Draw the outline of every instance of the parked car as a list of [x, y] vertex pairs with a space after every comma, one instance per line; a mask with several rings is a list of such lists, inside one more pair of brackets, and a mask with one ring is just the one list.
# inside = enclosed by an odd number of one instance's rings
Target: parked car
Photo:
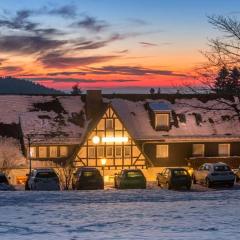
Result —
[[16, 189], [11, 185], [10, 185], [7, 177], [4, 173], [0, 173], [0, 191], [13, 191]]
[[56, 173], [53, 169], [48, 169], [50, 168], [45, 169], [41, 168], [42, 169], [34, 169], [32, 170], [30, 175], [28, 174], [27, 173], [28, 178], [25, 187], [26, 190], [50, 191], [50, 190], [54, 191], [55, 190], [60, 190], [59, 178], [58, 177]]
[[235, 181], [235, 177], [234, 173], [228, 165], [220, 162], [221, 163], [206, 163], [202, 165], [199, 169], [194, 171], [193, 176], [193, 183], [200, 183], [204, 184], [208, 187], [212, 187], [214, 184], [218, 184], [227, 185], [231, 188], [233, 186]]
[[123, 169], [120, 174], [116, 174], [114, 180], [114, 184], [115, 188], [124, 189], [145, 189], [146, 187], [146, 179], [144, 175], [141, 170], [137, 169]]
[[158, 186], [162, 187], [166, 187], [167, 189], [180, 188], [184, 187], [188, 189], [188, 191], [191, 187], [191, 177], [187, 170], [183, 168], [164, 168], [162, 172], [157, 174], [157, 182]]
[[104, 182], [99, 170], [95, 168], [89, 167], [80, 167], [73, 176], [72, 184], [72, 188], [75, 190], [91, 190], [104, 189]]

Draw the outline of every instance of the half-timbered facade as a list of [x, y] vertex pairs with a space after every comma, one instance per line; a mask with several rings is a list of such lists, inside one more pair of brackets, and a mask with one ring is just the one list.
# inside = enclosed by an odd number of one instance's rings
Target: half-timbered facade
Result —
[[125, 168], [146, 168], [147, 164], [145, 157], [121, 121], [116, 113], [110, 105], [103, 115], [101, 119], [97, 122], [95, 127], [88, 133], [85, 141], [79, 150], [74, 161], [75, 166], [79, 167], [82, 166], [89, 166], [101, 168], [104, 166], [106, 169], [113, 170], [119, 170]]

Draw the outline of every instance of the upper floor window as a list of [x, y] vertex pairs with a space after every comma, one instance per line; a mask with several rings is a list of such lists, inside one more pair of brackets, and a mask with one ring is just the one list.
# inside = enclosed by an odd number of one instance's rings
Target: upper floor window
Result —
[[122, 146], [115, 146], [115, 157], [122, 157]]
[[131, 157], [131, 147], [129, 146], [124, 146], [124, 157]]
[[218, 147], [218, 155], [221, 156], [230, 156], [230, 144], [219, 144]]
[[155, 127], [169, 127], [169, 114], [167, 113], [156, 113], [155, 118]]
[[204, 150], [205, 152], [204, 145], [205, 144], [193, 144], [192, 155], [195, 156], [204, 156]]
[[95, 158], [96, 157], [95, 148], [96, 147], [89, 147], [88, 150], [88, 157], [91, 158]]
[[168, 158], [169, 154], [169, 150], [168, 145], [156, 145], [156, 158]]
[[104, 156], [104, 147], [102, 146], [98, 146], [97, 149], [97, 157], [99, 158], [103, 158]]
[[113, 119], [106, 119], [106, 129], [109, 129], [107, 130], [112, 129], [113, 129]]

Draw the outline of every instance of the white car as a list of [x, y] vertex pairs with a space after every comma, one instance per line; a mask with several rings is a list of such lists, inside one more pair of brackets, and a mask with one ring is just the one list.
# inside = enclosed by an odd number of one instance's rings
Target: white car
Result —
[[199, 183], [206, 184], [207, 187], [211, 187], [215, 184], [221, 184], [225, 185], [225, 184], [231, 187], [233, 186], [235, 181], [235, 177], [234, 173], [230, 168], [229, 166], [224, 163], [204, 163], [197, 171], [196, 169], [193, 173], [193, 182], [194, 184]]
[[28, 177], [28, 179], [26, 183], [26, 190], [37, 190], [39, 191], [60, 190], [59, 178], [53, 169], [34, 169]]

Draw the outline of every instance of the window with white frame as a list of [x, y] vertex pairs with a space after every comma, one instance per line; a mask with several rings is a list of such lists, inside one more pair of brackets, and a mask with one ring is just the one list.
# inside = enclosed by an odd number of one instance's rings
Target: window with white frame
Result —
[[111, 129], [109, 130], [113, 129], [113, 119], [106, 119], [106, 129], [108, 130]]
[[58, 156], [58, 150], [57, 146], [50, 146], [49, 149], [49, 156], [52, 158], [57, 158]]
[[96, 147], [88, 147], [88, 157], [91, 158], [95, 158], [96, 157], [95, 148]]
[[37, 156], [36, 151], [36, 147], [30, 147], [30, 157], [32, 158], [36, 158]]
[[119, 158], [122, 157], [122, 146], [115, 146], [115, 157]]
[[230, 156], [230, 144], [219, 144], [218, 147], [218, 155], [221, 156]]
[[97, 149], [97, 155], [99, 158], [103, 158], [104, 156], [104, 147], [102, 146], [98, 146]]
[[169, 127], [169, 114], [167, 113], [156, 113], [155, 117], [156, 119], [156, 124], [155, 122], [156, 127]]
[[168, 145], [156, 145], [156, 157], [159, 158], [168, 158], [169, 154], [169, 150]]
[[205, 147], [204, 144], [193, 144], [192, 153], [193, 156], [204, 156]]
[[127, 157], [131, 157], [131, 147], [129, 146], [124, 146], [124, 157], [129, 158]]
[[106, 157], [109, 158], [113, 157], [113, 147], [111, 146], [107, 146], [106, 149]]
[[60, 146], [59, 151], [60, 157], [67, 157], [68, 155], [68, 147], [66, 146]]
[[47, 147], [45, 146], [41, 146], [38, 148], [39, 158], [47, 158]]

